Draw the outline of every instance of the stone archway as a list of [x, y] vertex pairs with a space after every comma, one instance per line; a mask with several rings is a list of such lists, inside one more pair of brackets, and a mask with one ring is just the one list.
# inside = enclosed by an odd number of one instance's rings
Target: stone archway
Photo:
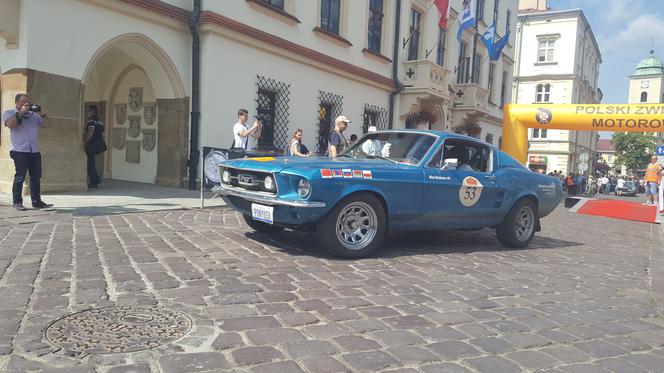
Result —
[[96, 103], [106, 108], [103, 117], [106, 122], [106, 139], [109, 151], [103, 155], [103, 177], [181, 187], [185, 175], [188, 152], [188, 102], [182, 80], [175, 65], [165, 51], [144, 34], [125, 34], [109, 40], [97, 50], [86, 67], [83, 77], [83, 102]]

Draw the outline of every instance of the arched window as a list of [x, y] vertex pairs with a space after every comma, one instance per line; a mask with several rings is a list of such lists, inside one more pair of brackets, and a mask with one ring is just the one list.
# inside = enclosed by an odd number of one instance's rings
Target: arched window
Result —
[[646, 91], [642, 92], [640, 98], [640, 102], [645, 103], [643, 102], [647, 102], [648, 98], [648, 95]]

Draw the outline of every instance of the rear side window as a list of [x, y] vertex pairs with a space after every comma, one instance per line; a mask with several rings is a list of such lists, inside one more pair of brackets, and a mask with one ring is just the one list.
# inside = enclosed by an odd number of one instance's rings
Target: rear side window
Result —
[[466, 140], [454, 139], [447, 139], [441, 147], [432, 158], [427, 167], [439, 168], [443, 165], [446, 159], [454, 158], [457, 159], [458, 169], [463, 170], [471, 170], [477, 172], [489, 172], [491, 168], [490, 166], [491, 154], [491, 148], [485, 145]]

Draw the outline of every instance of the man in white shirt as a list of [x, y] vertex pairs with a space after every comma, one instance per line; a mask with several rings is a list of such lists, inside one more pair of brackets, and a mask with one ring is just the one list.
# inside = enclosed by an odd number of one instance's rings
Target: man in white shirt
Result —
[[253, 138], [254, 140], [258, 140], [261, 135], [261, 124], [256, 120], [250, 128], [247, 124], [248, 118], [248, 111], [244, 109], [240, 109], [238, 112], [238, 121], [233, 127], [233, 131], [234, 141], [232, 147], [235, 148], [241, 148], [246, 150], [251, 148], [249, 142], [249, 137]]
[[622, 177], [617, 180], [616, 190], [617, 189], [623, 188], [625, 184], [625, 180]]
[[[362, 151], [369, 156], [381, 156], [382, 145], [379, 139], [371, 139], [365, 141], [362, 145]], [[368, 126], [368, 133], [372, 133], [377, 132], [377, 127], [373, 126]]]
[[609, 178], [605, 175], [600, 179], [601, 183], [602, 191], [601, 193], [606, 194], [604, 195], [609, 194], [610, 190], [609, 183]]

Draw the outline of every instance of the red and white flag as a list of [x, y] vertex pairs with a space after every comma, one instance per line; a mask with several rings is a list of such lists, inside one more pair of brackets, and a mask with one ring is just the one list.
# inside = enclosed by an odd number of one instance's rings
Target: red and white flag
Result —
[[442, 30], [447, 28], [447, 22], [449, 15], [450, 4], [450, 0], [434, 0], [434, 4], [438, 9], [441, 15], [439, 22], [439, 26]]

